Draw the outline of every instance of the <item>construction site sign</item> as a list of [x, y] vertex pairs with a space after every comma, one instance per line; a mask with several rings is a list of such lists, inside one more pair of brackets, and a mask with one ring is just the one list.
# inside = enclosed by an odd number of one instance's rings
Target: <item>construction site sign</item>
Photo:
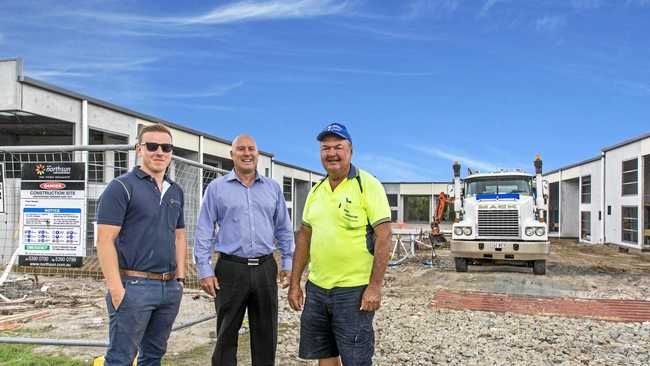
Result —
[[0, 213], [5, 213], [5, 186], [4, 181], [5, 183], [5, 177], [4, 164], [0, 162]]
[[85, 163], [71, 163], [65, 162], [45, 163], [23, 163], [21, 169], [20, 235], [20, 242], [18, 262], [19, 266], [48, 267], [81, 267], [82, 259], [85, 255], [86, 197]]

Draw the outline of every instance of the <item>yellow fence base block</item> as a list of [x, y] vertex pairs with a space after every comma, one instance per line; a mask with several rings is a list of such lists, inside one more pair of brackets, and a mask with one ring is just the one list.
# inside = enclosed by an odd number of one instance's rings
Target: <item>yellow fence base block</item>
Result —
[[[93, 363], [92, 366], [104, 366], [104, 356], [100, 356], [100, 357], [95, 358]], [[137, 353], [136, 356], [134, 360], [132, 365], [135, 366], [137, 366]]]

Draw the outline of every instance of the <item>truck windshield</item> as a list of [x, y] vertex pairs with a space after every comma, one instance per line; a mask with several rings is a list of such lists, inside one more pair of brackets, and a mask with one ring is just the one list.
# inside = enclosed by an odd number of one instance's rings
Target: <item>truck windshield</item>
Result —
[[516, 193], [530, 195], [532, 190], [532, 183], [530, 178], [522, 177], [504, 177], [496, 179], [494, 178], [478, 179], [466, 182], [466, 195], [489, 194], [505, 194]]

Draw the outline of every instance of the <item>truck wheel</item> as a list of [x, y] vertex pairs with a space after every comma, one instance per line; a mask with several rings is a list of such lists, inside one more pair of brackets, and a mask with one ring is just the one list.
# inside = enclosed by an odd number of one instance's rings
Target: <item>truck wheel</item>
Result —
[[536, 275], [545, 275], [546, 271], [545, 260], [536, 260], [534, 261], [533, 262], [533, 273]]
[[456, 272], [467, 272], [468, 270], [468, 262], [466, 258], [454, 258], [455, 262], [455, 266]]

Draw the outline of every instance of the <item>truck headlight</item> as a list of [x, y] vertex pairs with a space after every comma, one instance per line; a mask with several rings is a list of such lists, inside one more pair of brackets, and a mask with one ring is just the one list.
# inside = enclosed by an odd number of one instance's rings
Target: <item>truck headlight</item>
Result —
[[525, 235], [528, 236], [532, 236], [534, 234], [535, 230], [533, 227], [526, 227], [525, 231]]
[[467, 227], [463, 228], [463, 234], [467, 236], [470, 236], [472, 233], [472, 228], [470, 227]]
[[538, 236], [543, 236], [545, 233], [545, 228], [543, 227], [539, 227], [535, 229], [535, 234]]
[[461, 227], [456, 227], [454, 230], [454, 234], [458, 236], [461, 236], [463, 233], [463, 228]]

